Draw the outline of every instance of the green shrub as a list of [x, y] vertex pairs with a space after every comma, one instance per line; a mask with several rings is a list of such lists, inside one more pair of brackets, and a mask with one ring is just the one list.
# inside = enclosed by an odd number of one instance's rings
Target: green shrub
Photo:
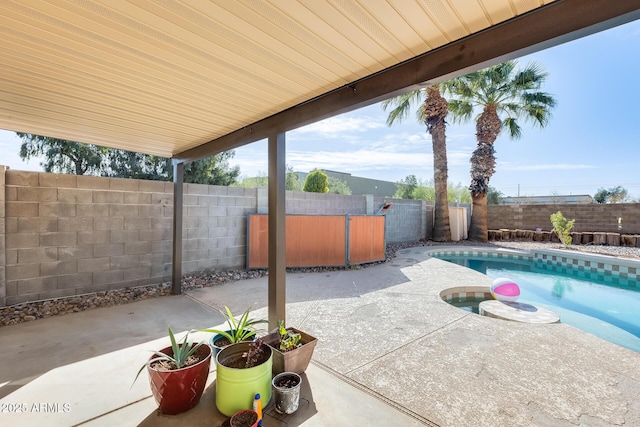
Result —
[[560, 210], [549, 217], [553, 226], [552, 232], [555, 232], [558, 237], [565, 248], [571, 245], [572, 239], [570, 233], [573, 226], [575, 222], [575, 219], [570, 221], [564, 218]]
[[303, 191], [307, 192], [324, 193], [329, 193], [328, 180], [328, 176], [321, 170], [314, 170], [307, 175], [306, 179], [304, 184]]

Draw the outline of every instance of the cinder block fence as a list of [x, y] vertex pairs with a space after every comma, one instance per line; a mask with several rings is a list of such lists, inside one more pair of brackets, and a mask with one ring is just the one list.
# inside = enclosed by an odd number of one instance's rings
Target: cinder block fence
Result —
[[622, 204], [560, 204], [504, 205], [488, 205], [488, 229], [513, 229], [534, 230], [538, 228], [550, 231], [552, 227], [550, 219], [550, 215], [560, 210], [564, 217], [570, 220], [575, 218], [574, 232], [607, 232], [631, 234], [640, 234], [640, 203], [624, 203]]
[[[0, 165], [0, 307], [18, 303], [170, 281], [172, 243], [173, 183], [166, 182], [15, 171]], [[186, 184], [184, 195], [183, 270], [185, 274], [207, 270], [244, 268], [246, 257], [246, 218], [249, 213], [267, 213], [267, 189], [256, 189]], [[287, 192], [287, 214], [374, 214], [386, 199], [370, 196], [350, 196], [296, 192]], [[387, 243], [414, 241], [430, 236], [432, 206], [424, 201], [393, 200], [393, 207], [387, 214], [385, 235]]]
[[[0, 165], [0, 307], [19, 303], [165, 282], [170, 280], [172, 244], [173, 183], [166, 182], [15, 171]], [[243, 188], [186, 184], [184, 194], [183, 273], [188, 274], [204, 271], [245, 268], [247, 245], [246, 224], [248, 214], [267, 213], [267, 188]], [[431, 237], [433, 204], [424, 201], [388, 199], [382, 197], [286, 192], [286, 214], [328, 215], [375, 214], [386, 201], [394, 203], [386, 213], [385, 243], [409, 242]], [[575, 232], [618, 232], [640, 235], [640, 204], [588, 205], [488, 205], [489, 229], [551, 229], [549, 215], [560, 210], [566, 218], [576, 219]]]

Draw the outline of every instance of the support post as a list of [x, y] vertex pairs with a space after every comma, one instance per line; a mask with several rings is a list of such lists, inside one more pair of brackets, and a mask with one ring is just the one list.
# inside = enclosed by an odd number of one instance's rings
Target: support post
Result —
[[9, 168], [3, 165], [0, 165], [0, 308], [5, 307], [7, 302], [6, 271], [6, 265], [7, 261], [6, 252], [6, 188], [6, 172]]
[[279, 133], [268, 136], [268, 234], [269, 238], [268, 247], [268, 318], [270, 331], [277, 326], [278, 319], [286, 322], [286, 250], [286, 235], [285, 231], [286, 223], [286, 200], [285, 177], [285, 133]]
[[173, 245], [172, 260], [172, 288], [171, 292], [174, 296], [181, 294], [182, 261], [183, 249], [183, 194], [184, 162], [173, 160], [173, 178], [174, 182], [173, 195], [173, 226], [172, 241]]

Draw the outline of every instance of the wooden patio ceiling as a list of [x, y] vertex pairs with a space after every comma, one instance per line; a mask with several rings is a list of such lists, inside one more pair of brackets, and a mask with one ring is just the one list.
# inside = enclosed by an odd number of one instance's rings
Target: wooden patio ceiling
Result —
[[266, 137], [265, 129], [288, 130], [321, 118], [369, 104], [426, 81], [434, 81], [511, 57], [529, 48], [536, 49], [638, 18], [639, 1], [575, 0], [277, 0], [177, 0], [162, 2], [143, 0], [41, 0], [36, 2], [1, 0], [0, 128], [184, 159], [196, 158]]

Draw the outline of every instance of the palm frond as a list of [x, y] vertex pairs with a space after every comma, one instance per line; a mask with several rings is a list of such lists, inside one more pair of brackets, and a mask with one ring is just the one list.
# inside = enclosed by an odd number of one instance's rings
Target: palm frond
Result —
[[536, 92], [534, 93], [527, 93], [522, 96], [523, 103], [522, 108], [523, 115], [527, 121], [529, 121], [544, 128], [549, 122], [551, 115], [551, 109], [556, 106], [556, 101], [551, 95], [541, 92]]
[[471, 118], [473, 114], [474, 108], [473, 104], [467, 101], [463, 100], [454, 99], [449, 101], [449, 112], [451, 116], [454, 123], [464, 123], [468, 122]]
[[521, 104], [517, 102], [504, 102], [499, 105], [498, 111], [506, 114], [511, 117], [519, 117], [522, 113], [522, 109], [525, 104]]
[[508, 116], [503, 121], [503, 129], [508, 130], [511, 138], [519, 138], [522, 131], [516, 119], [524, 119], [542, 127], [547, 125], [551, 116], [551, 111], [557, 103], [551, 94], [537, 91], [541, 86], [547, 77], [541, 66], [534, 62], [530, 63], [520, 70], [516, 70], [517, 61], [507, 61], [500, 64], [477, 71], [441, 84], [441, 90], [448, 95], [449, 103], [449, 110], [454, 123], [461, 123], [469, 121], [472, 116], [474, 107], [479, 107], [483, 109], [488, 105], [495, 105], [499, 114]]
[[532, 123], [541, 127], [545, 127], [547, 125], [550, 118], [550, 114], [548, 110], [538, 105], [533, 104], [525, 107], [524, 109], [526, 112], [526, 120]]
[[550, 110], [550, 109], [555, 107], [557, 103], [553, 96], [547, 93], [543, 92], [527, 92], [522, 95], [522, 100], [527, 103], [534, 104], [539, 104], [540, 106]]
[[542, 86], [548, 75], [539, 64], [535, 62], [531, 62], [523, 69], [518, 72], [514, 77], [512, 81], [514, 87], [518, 88], [518, 90], [536, 90]]
[[450, 95], [457, 98], [472, 98], [475, 92], [476, 92], [475, 87], [477, 72], [475, 72], [446, 82], [441, 84], [441, 91], [443, 95]]
[[517, 122], [516, 118], [510, 117], [509, 117], [504, 120], [503, 121], [503, 129], [505, 129], [509, 131], [509, 135], [510, 135], [512, 139], [519, 139], [522, 135], [522, 130], [518, 123]]
[[417, 89], [386, 100], [380, 104], [385, 112], [389, 108], [393, 107], [389, 113], [386, 122], [387, 126], [390, 126], [397, 122], [399, 123], [408, 118], [415, 105], [419, 105], [423, 100], [424, 96], [424, 90], [420, 89]]

